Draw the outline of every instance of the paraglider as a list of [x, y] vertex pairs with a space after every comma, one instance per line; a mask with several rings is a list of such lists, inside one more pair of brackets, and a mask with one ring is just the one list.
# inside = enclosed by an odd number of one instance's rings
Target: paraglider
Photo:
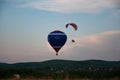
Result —
[[58, 55], [59, 50], [63, 47], [67, 40], [67, 37], [65, 33], [59, 30], [54, 30], [56, 31], [51, 31], [53, 32], [49, 33], [48, 37], [48, 41], [49, 43], [56, 52], [56, 55]]
[[[66, 23], [66, 28], [68, 28], [68, 26], [74, 27], [73, 28], [76, 32], [78, 28], [76, 24], [74, 23], [68, 23], [67, 25]], [[73, 40], [72, 38], [71, 42], [75, 42], [74, 38]]]

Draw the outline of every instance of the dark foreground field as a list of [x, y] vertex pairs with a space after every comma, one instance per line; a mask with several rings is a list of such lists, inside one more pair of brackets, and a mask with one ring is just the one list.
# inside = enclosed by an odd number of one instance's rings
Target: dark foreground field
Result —
[[76, 79], [78, 78], [74, 79], [68, 79], [70, 78], [61, 79], [56, 79], [48, 78], [50, 79], [46, 78], [20, 78], [22, 79], [9, 78], [5, 79], [4, 77], [4, 79], [0, 79], [1, 80], [120, 80], [120, 78], [114, 77], [116, 78], [108, 78], [98, 79], [94, 79], [84, 78]]
[[0, 64], [0, 80], [120, 80], [120, 61], [111, 61], [93, 60], [79, 61], [61, 60], [48, 60], [50, 61], [38, 62], [20, 63], [11, 64], [1, 63]]

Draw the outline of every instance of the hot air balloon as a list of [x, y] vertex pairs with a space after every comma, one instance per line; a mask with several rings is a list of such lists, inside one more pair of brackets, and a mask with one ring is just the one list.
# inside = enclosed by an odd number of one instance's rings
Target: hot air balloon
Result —
[[59, 50], [63, 47], [67, 40], [67, 37], [65, 33], [59, 30], [54, 30], [56, 31], [51, 31], [53, 32], [49, 33], [48, 37], [48, 41], [49, 43], [56, 52], [56, 55], [58, 55]]
[[66, 23], [66, 28], [68, 28], [68, 26], [72, 26], [76, 31], [78, 29], [77, 25], [74, 23], [68, 23], [67, 25]]

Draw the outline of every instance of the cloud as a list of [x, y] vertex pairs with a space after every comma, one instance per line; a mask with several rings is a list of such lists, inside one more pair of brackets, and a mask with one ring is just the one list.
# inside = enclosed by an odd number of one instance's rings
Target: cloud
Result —
[[65, 52], [69, 53], [68, 56], [69, 54], [69, 58], [74, 59], [80, 60], [81, 59], [96, 59], [111, 60], [120, 60], [120, 56], [119, 58], [120, 54], [120, 31], [109, 31], [107, 32], [103, 32], [95, 35], [87, 36], [79, 38], [76, 38], [75, 41], [77, 42], [73, 43], [70, 44], [69, 42], [66, 46], [65, 44]]
[[21, 5], [21, 7], [25, 7], [34, 8], [40, 10], [51, 11], [63, 13], [76, 13], [83, 12], [87, 13], [85, 12], [90, 13], [99, 12], [104, 10], [106, 9], [115, 8], [119, 6], [120, 2], [119, 0], [29, 0], [31, 1], [25, 0], [25, 3]]

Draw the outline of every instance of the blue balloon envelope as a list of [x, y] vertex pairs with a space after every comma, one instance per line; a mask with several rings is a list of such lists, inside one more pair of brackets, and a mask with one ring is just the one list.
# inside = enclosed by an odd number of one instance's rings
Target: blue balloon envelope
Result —
[[63, 47], [67, 40], [67, 37], [65, 33], [59, 30], [56, 30], [52, 32], [48, 35], [48, 41], [49, 43], [56, 52], [56, 55], [58, 55], [59, 50]]

